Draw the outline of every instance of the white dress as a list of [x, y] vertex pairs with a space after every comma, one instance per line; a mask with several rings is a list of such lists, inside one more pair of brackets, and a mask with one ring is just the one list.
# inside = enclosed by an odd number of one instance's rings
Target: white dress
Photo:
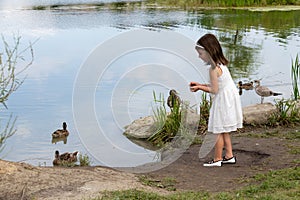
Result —
[[208, 126], [208, 132], [211, 132], [215, 134], [226, 133], [234, 131], [238, 128], [242, 128], [243, 119], [241, 103], [239, 93], [238, 95], [238, 90], [235, 84], [227, 67], [223, 65], [219, 65], [222, 71], [222, 75], [218, 79], [218, 87], [219, 89], [217, 94], [212, 95], [212, 105], [210, 111]]

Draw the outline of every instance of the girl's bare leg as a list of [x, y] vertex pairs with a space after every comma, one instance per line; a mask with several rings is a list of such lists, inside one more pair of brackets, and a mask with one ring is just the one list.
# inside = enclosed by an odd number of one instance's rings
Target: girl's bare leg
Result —
[[218, 134], [217, 138], [216, 139], [215, 150], [214, 161], [217, 161], [222, 160], [222, 155], [224, 144], [224, 139], [223, 134]]
[[222, 136], [223, 134], [223, 138], [226, 152], [225, 155], [226, 158], [232, 158], [233, 156], [232, 147], [231, 138], [229, 133], [223, 133]]

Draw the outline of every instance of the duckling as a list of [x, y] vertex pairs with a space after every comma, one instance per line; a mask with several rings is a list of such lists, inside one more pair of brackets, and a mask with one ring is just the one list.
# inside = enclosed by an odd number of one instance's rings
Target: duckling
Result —
[[179, 106], [180, 105], [180, 101], [181, 101], [179, 96], [178, 95], [177, 91], [173, 89], [171, 90], [170, 90], [168, 99], [167, 100], [167, 105], [172, 109], [174, 106], [175, 105]]
[[67, 126], [66, 122], [63, 122], [63, 129], [59, 129], [52, 133], [52, 136], [55, 138], [66, 136], [70, 135], [69, 134], [68, 129], [67, 131]]
[[252, 90], [254, 88], [253, 83], [253, 81], [252, 81], [248, 83], [242, 83], [242, 81], [239, 81], [238, 83], [238, 87], [239, 89]]
[[77, 157], [78, 151], [76, 151], [72, 153], [67, 152], [60, 155], [58, 150], [56, 150], [55, 153], [55, 159], [53, 161], [53, 165], [55, 166], [60, 165], [69, 164], [77, 162]]
[[258, 95], [261, 96], [261, 104], [263, 103], [264, 97], [275, 96], [282, 95], [282, 93], [277, 93], [272, 91], [268, 88], [264, 86], [261, 86], [260, 84], [260, 80], [256, 80], [253, 82], [257, 85], [255, 85], [255, 90]]

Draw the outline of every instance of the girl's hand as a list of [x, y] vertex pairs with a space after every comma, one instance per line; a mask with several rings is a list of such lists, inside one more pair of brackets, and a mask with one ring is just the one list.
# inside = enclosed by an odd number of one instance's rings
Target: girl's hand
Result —
[[189, 86], [191, 87], [193, 86], [202, 85], [200, 83], [196, 82], [190, 82]]
[[189, 87], [190, 85], [190, 91], [192, 92], [196, 92], [201, 88], [199, 86], [203, 85], [197, 82], [190, 82]]

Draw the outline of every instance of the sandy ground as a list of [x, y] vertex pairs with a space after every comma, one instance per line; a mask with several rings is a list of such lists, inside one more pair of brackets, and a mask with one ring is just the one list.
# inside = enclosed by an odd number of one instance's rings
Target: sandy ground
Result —
[[[200, 145], [192, 145], [177, 161], [162, 169], [149, 173], [143, 175], [155, 180], [162, 180], [165, 178], [173, 178], [176, 180], [175, 187], [178, 191], [187, 190], [219, 192], [237, 189], [248, 183], [246, 182], [241, 182], [242, 179], [253, 176], [254, 174], [267, 172], [271, 170], [284, 168], [299, 165], [299, 155], [290, 153], [291, 148], [300, 147], [300, 143], [299, 139], [293, 140], [275, 137], [261, 138], [249, 137], [245, 134], [258, 134], [267, 131], [263, 128], [252, 129], [246, 130], [233, 136], [233, 145], [234, 153], [237, 157], [237, 164], [233, 165], [227, 165], [217, 168], [206, 168], [202, 166], [204, 160], [199, 160], [198, 155]], [[169, 191], [155, 187], [146, 186], [141, 183], [138, 178], [142, 174], [127, 173], [104, 167], [75, 167], [71, 168], [59, 167], [36, 167], [23, 163], [17, 163], [0, 160], [0, 200], [31, 199], [65, 199], [84, 199], [99, 196], [104, 191], [109, 191], [131, 189], [137, 189], [165, 194], [171, 193]], [[288, 129], [284, 128], [270, 129], [269, 132], [285, 132], [297, 129], [300, 130], [300, 127]], [[211, 152], [207, 159], [211, 158], [213, 152]]]

